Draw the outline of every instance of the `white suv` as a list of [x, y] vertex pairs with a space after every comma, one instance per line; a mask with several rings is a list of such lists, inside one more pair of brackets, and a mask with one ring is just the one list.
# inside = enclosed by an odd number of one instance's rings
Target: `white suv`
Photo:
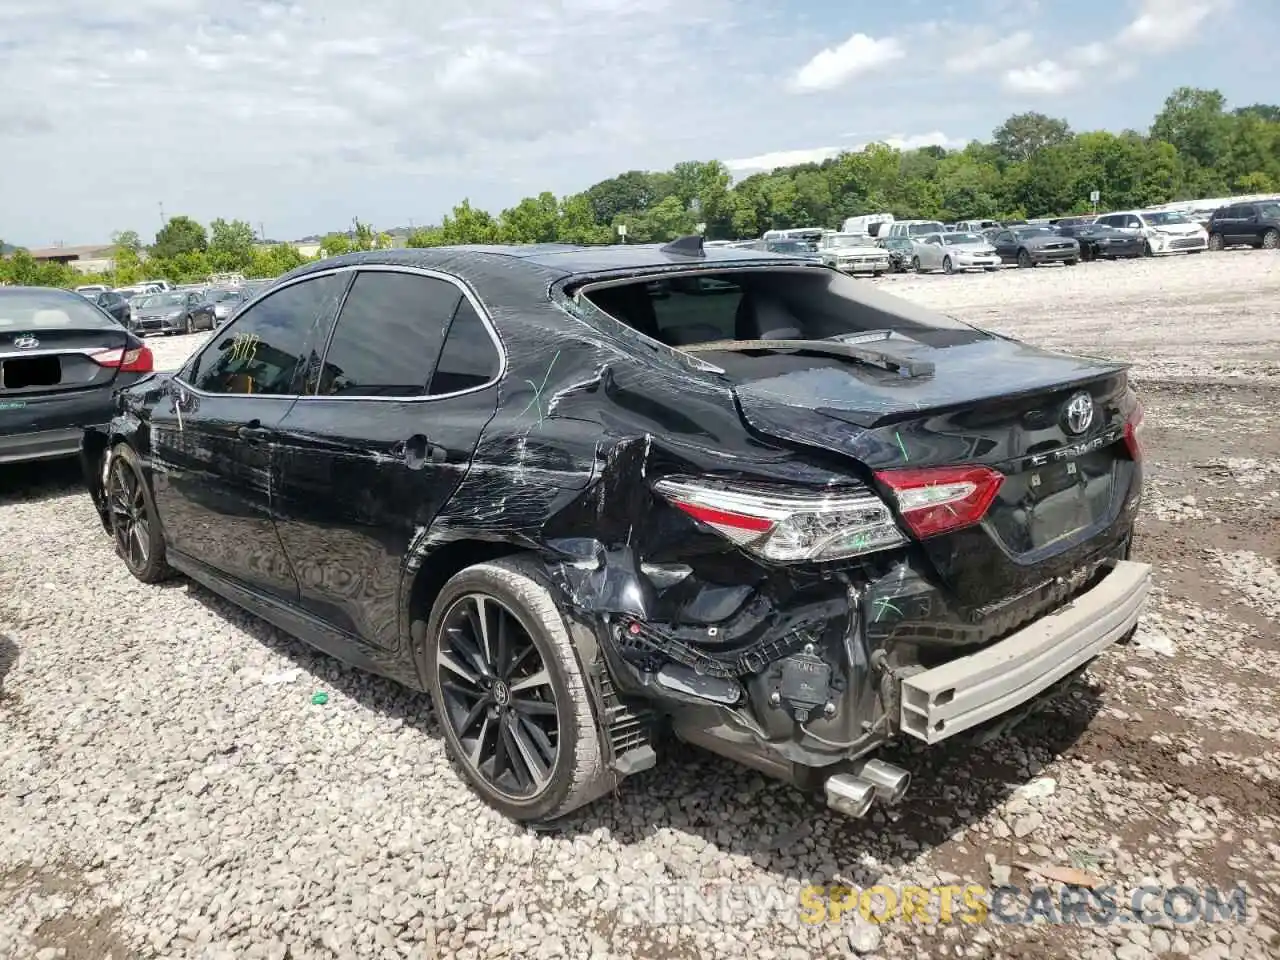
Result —
[[1143, 236], [1146, 240], [1146, 255], [1182, 252], [1197, 253], [1207, 249], [1209, 244], [1208, 234], [1202, 226], [1181, 213], [1172, 211], [1127, 211], [1106, 214], [1097, 218], [1095, 225], [1112, 227], [1130, 234]]
[[946, 232], [944, 224], [938, 221], [926, 220], [900, 220], [890, 224], [887, 233], [882, 230], [880, 237], [905, 237], [911, 239], [920, 239], [931, 234]]

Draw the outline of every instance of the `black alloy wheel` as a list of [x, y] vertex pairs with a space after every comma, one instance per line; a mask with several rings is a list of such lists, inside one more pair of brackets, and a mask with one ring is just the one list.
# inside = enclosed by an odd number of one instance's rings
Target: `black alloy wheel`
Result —
[[105, 494], [109, 512], [111, 529], [117, 552], [133, 575], [142, 582], [153, 583], [166, 578], [171, 572], [165, 560], [163, 536], [155, 516], [154, 505], [135, 454], [126, 444], [120, 444], [113, 451], [106, 478]]
[[515, 615], [496, 599], [481, 593], [469, 593], [456, 600], [443, 617], [436, 660], [443, 718], [461, 745], [466, 764], [496, 792], [511, 800], [529, 800], [545, 790], [556, 767], [561, 739], [555, 690], [547, 667], [531, 636]]

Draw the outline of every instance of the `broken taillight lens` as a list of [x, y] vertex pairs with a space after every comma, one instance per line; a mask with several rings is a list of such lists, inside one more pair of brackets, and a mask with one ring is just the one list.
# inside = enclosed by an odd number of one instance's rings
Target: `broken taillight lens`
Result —
[[128, 350], [121, 348], [102, 350], [91, 354], [93, 360], [103, 367], [116, 368], [121, 372], [146, 373], [152, 372], [154, 367], [154, 357], [148, 346], [144, 345]]
[[876, 478], [892, 491], [903, 520], [917, 537], [922, 539], [968, 527], [981, 521], [994, 499], [1004, 479], [1002, 474], [988, 467], [969, 465], [927, 468], [883, 470], [876, 473]]
[[1140, 401], [1135, 401], [1135, 406], [1125, 423], [1124, 430], [1124, 439], [1125, 445], [1132, 459], [1136, 462], [1141, 462], [1144, 457], [1144, 451], [1142, 443], [1142, 434], [1144, 426], [1144, 408]]
[[654, 490], [683, 512], [738, 545], [767, 560], [785, 562], [837, 560], [899, 545], [907, 541], [884, 501], [868, 490], [800, 493], [763, 486], [698, 478], [668, 478], [654, 483]]

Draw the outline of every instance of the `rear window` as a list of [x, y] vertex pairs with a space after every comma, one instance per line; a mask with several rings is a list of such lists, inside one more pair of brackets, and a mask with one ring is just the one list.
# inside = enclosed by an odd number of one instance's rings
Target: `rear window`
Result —
[[830, 270], [769, 269], [711, 272], [584, 290], [583, 297], [620, 322], [652, 338], [675, 347], [725, 340], [790, 339], [825, 339], [886, 330], [902, 332], [932, 344], [966, 342], [986, 336], [966, 324], [881, 291], [865, 283]]
[[35, 291], [0, 291], [0, 330], [29, 330], [42, 329], [114, 327], [115, 322], [81, 296], [69, 294], [64, 295], [52, 294]]

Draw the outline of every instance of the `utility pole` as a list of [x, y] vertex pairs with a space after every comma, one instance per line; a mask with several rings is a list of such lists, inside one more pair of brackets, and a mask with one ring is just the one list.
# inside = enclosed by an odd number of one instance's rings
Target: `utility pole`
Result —
[[159, 201], [158, 204], [159, 214], [162, 228], [166, 222], [165, 218], [163, 201]]
[[264, 224], [260, 220], [259, 225], [259, 229], [260, 241], [265, 242], [266, 241], [265, 230]]

